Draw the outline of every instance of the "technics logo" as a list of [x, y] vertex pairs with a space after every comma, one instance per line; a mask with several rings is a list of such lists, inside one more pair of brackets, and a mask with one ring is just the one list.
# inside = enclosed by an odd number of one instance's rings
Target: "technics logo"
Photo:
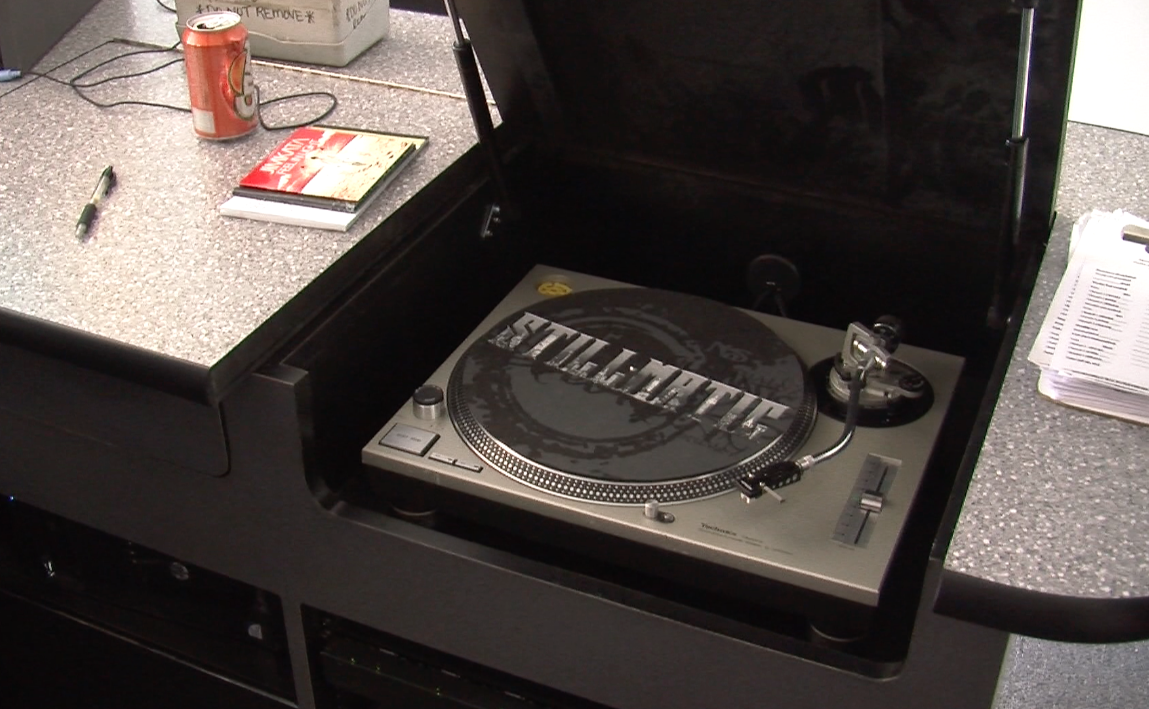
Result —
[[[488, 341], [498, 347], [540, 361], [559, 371], [668, 411], [680, 411], [695, 394], [704, 390], [705, 398], [690, 412], [689, 417], [701, 421], [705, 416], [717, 417], [724, 407], [728, 407], [715, 424], [720, 430], [743, 435], [753, 440], [771, 429], [758, 423], [764, 418], [779, 419], [789, 410], [787, 406], [735, 388], [723, 383], [633, 352], [526, 311], [518, 320]], [[532, 346], [527, 338], [540, 333], [545, 335]], [[548, 359], [543, 359], [547, 353], [555, 353]]]
[[724, 535], [733, 537], [738, 536], [734, 532], [703, 522], [699, 524], [703, 530], [714, 532]]

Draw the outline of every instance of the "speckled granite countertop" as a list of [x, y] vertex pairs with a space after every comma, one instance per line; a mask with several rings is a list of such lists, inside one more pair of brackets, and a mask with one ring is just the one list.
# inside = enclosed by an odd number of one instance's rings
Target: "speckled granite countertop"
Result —
[[[187, 113], [139, 106], [100, 109], [88, 104], [65, 86], [42, 80], [0, 84], [0, 189], [0, 310], [41, 320], [210, 370], [425, 185], [474, 145], [475, 137], [465, 101], [450, 96], [258, 65], [254, 69], [263, 100], [304, 91], [331, 91], [340, 103], [325, 123], [429, 135], [431, 143], [346, 234], [221, 217], [216, 210], [242, 175], [287, 134], [262, 130], [235, 141], [216, 143], [196, 139]], [[450, 48], [453, 38], [448, 18], [391, 10], [391, 35], [342, 69], [317, 68], [340, 75], [396, 82], [439, 91], [462, 92]], [[168, 46], [178, 41], [173, 15], [151, 0], [103, 0], [39, 65], [45, 71], [114, 37]], [[188, 106], [186, 80], [182, 63], [155, 73], [90, 89], [89, 96], [103, 102], [130, 99]], [[76, 221], [104, 166], [114, 164], [119, 183], [102, 205], [90, 241], [81, 244], [74, 235]], [[326, 106], [322, 99], [278, 105], [264, 114], [269, 123], [284, 124], [315, 116]], [[52, 73], [63, 80], [134, 47], [105, 45]], [[170, 53], [123, 60], [93, 74], [88, 79], [155, 66], [179, 56]]]
[[1121, 209], [1149, 217], [1149, 137], [1070, 123], [1063, 156], [1057, 221], [946, 560], [946, 569], [1007, 586], [1058, 595], [1094, 598], [1149, 597], [1149, 428], [1079, 411], [1055, 403], [1037, 394], [1038, 368], [1026, 359], [1065, 268], [1070, 229], [1078, 217], [1092, 209]]

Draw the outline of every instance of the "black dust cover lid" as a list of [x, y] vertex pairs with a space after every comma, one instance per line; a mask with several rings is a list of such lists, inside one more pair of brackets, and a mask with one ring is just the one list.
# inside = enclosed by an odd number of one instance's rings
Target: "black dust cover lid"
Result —
[[[1012, 134], [1021, 20], [1018, 0], [831, 0], [823, 3], [806, 0], [459, 0], [459, 7], [504, 123], [526, 126], [553, 147], [775, 187], [796, 199], [883, 206], [893, 214], [981, 229], [997, 229], [1002, 212], [1008, 175], [1006, 142]], [[1030, 139], [1025, 223], [1043, 232], [1048, 228], [1065, 117], [1079, 0], [1042, 0], [1036, 4], [1026, 132]]]

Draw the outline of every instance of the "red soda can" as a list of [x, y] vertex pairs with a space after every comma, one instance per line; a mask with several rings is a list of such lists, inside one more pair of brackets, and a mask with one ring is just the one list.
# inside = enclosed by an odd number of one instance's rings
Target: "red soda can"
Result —
[[258, 124], [258, 103], [251, 67], [251, 55], [247, 31], [237, 13], [224, 11], [198, 14], [188, 19], [182, 36], [194, 131], [200, 138], [216, 140], [225, 140], [249, 134]]

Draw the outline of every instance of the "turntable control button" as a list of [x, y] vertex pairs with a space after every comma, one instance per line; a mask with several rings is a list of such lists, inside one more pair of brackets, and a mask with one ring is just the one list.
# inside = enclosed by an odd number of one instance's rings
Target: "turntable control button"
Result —
[[464, 462], [465, 461], [456, 460], [453, 464], [457, 467], [467, 470], [471, 472], [477, 473], [481, 472], [483, 468], [481, 465]]
[[416, 417], [423, 420], [432, 420], [440, 417], [445, 413], [444, 396], [443, 388], [435, 385], [424, 385], [417, 388], [412, 397], [413, 412]]
[[419, 456], [423, 456], [439, 438], [439, 434], [403, 424], [397, 424], [379, 440], [379, 444]]
[[456, 459], [452, 457], [442, 454], [435, 452], [431, 452], [427, 457], [430, 459], [435, 461], [452, 465], [456, 463]]

